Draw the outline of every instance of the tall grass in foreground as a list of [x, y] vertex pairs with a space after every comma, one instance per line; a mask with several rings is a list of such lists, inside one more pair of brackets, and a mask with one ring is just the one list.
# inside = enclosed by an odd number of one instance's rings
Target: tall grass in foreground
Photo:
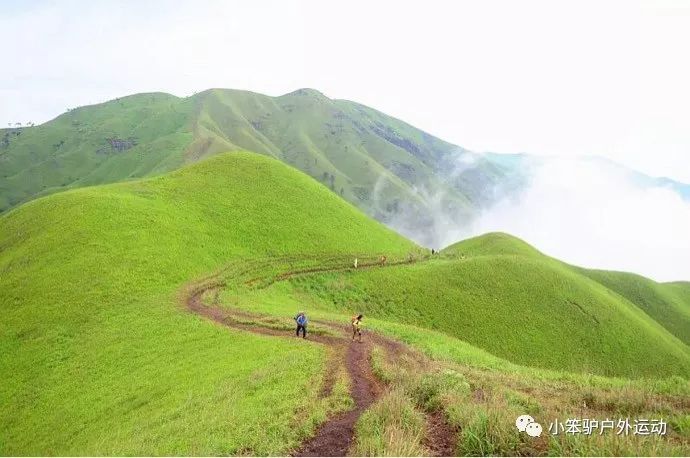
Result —
[[[660, 379], [642, 379], [632, 380], [525, 367], [506, 361], [451, 336], [419, 327], [368, 318], [365, 331], [371, 329], [406, 343], [421, 354], [404, 354], [393, 361], [383, 348], [375, 348], [370, 362], [375, 375], [393, 390], [403, 393], [420, 414], [441, 410], [457, 432], [455, 454], [467, 455], [690, 455], [690, 419], [686, 412], [690, 411], [690, 384], [684, 377], [676, 376]], [[550, 420], [587, 417], [597, 419], [627, 417], [636, 418], [664, 418], [668, 423], [668, 435], [659, 440], [649, 437], [556, 437], [551, 440], [547, 434], [537, 440], [517, 431], [514, 424], [516, 416], [529, 413], [547, 429]], [[280, 282], [264, 290], [253, 291], [240, 297], [237, 291], [222, 295], [232, 306], [274, 315], [289, 317], [289, 313], [307, 304], [313, 318], [346, 323], [347, 317], [331, 311], [316, 298], [297, 289], [288, 282]], [[386, 425], [369, 433], [363, 425], [357, 430], [366, 436], [367, 449], [356, 449], [355, 453], [382, 453], [381, 447], [389, 447], [397, 451], [428, 445], [413, 435], [407, 435], [404, 445], [393, 441], [395, 424], [380, 417], [377, 424]], [[381, 410], [374, 415], [381, 417]]]
[[[363, 454], [371, 453], [386, 454], [389, 447], [397, 452], [424, 445], [423, 441], [411, 433], [400, 441], [394, 441], [402, 427], [387, 418], [393, 403], [411, 405], [421, 416], [425, 412], [442, 411], [450, 425], [457, 430], [455, 454], [466, 456], [554, 456], [564, 455], [627, 456], [631, 455], [654, 456], [687, 456], [690, 450], [690, 415], [686, 414], [690, 399], [682, 394], [662, 394], [647, 390], [642, 387], [604, 387], [536, 379], [531, 379], [523, 374], [510, 374], [468, 367], [445, 361], [431, 361], [405, 356], [392, 362], [383, 349], [377, 348], [373, 351], [371, 361], [375, 374], [390, 385], [395, 397], [380, 401], [386, 403], [387, 409], [372, 410], [369, 415], [376, 418], [378, 423], [360, 421], [359, 430], [365, 435], [365, 443], [371, 447], [357, 450]], [[579, 435], [552, 435], [547, 429], [552, 420], [571, 418], [627, 418], [664, 418], [668, 423], [668, 431], [665, 437], [605, 434]], [[533, 438], [515, 428], [515, 419], [521, 414], [529, 414], [542, 424], [544, 431], [541, 437]], [[364, 430], [373, 424], [384, 426]]]
[[425, 431], [425, 425], [424, 416], [416, 410], [412, 401], [402, 390], [396, 389], [387, 393], [362, 415], [356, 426], [356, 441], [354, 447], [353, 454], [357, 456], [423, 456], [429, 454], [422, 444]]

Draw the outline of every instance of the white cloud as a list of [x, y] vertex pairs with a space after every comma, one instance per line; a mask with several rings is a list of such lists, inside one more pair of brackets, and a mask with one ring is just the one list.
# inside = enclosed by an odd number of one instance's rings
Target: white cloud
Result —
[[663, 188], [643, 188], [634, 184], [626, 174], [599, 166], [589, 161], [573, 159], [553, 159], [537, 167], [530, 185], [517, 200], [505, 200], [483, 213], [473, 224], [468, 233], [477, 234], [492, 231], [504, 231], [522, 238], [548, 254], [571, 263], [588, 267], [635, 272], [661, 281], [690, 280], [690, 204], [672, 190]]
[[648, 172], [690, 182], [686, 109], [690, 102], [690, 61], [683, 59], [690, 36], [690, 4], [676, 1], [632, 2], [625, 0], [554, 2], [547, 0], [506, 1], [420, 1], [416, 2], [351, 0], [347, 2], [299, 1], [105, 1], [67, 0], [59, 2], [4, 2], [0, 23], [3, 69], [0, 73], [0, 125], [10, 121], [44, 121], [72, 107], [143, 91], [164, 91], [183, 96], [211, 87], [232, 87], [277, 95], [302, 87], [316, 87], [329, 96], [356, 100], [392, 114], [445, 139], [476, 151], [519, 152], [552, 155], [599, 154]]

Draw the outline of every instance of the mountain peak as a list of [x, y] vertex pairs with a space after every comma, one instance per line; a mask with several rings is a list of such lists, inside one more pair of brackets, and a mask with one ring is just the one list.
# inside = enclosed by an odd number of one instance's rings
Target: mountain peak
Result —
[[530, 245], [526, 242], [512, 235], [502, 232], [492, 232], [467, 239], [456, 243], [447, 247], [443, 250], [444, 253], [454, 255], [461, 254], [474, 255], [509, 255], [532, 256], [544, 256], [538, 250]]
[[312, 88], [301, 88], [289, 93], [283, 95], [286, 96], [292, 96], [309, 97], [323, 99], [329, 99], [324, 94], [317, 90]]

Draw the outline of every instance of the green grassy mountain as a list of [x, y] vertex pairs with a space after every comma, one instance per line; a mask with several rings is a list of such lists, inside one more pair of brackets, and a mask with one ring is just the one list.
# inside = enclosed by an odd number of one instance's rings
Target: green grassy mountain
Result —
[[315, 178], [369, 215], [383, 222], [394, 221], [401, 232], [410, 232], [430, 226], [432, 212], [443, 210], [459, 219], [467, 218], [476, 208], [494, 199], [495, 184], [511, 187], [517, 179], [504, 167], [432, 136], [407, 124], [368, 107], [344, 100], [333, 100], [312, 89], [303, 89], [278, 97], [237, 90], [211, 89], [183, 99], [164, 93], [139, 94], [96, 105], [76, 108], [41, 126], [0, 130], [0, 212], [38, 196], [69, 188], [113, 182], [163, 173], [220, 152], [248, 150], [275, 157]]
[[[317, 181], [276, 160], [251, 153], [221, 154], [160, 177], [65, 191], [33, 200], [0, 216], [0, 370], [0, 454], [62, 455], [285, 454], [295, 449], [333, 409], [334, 395], [323, 398], [319, 391], [327, 375], [328, 350], [312, 342], [268, 337], [226, 329], [189, 312], [180, 303], [181, 287], [214, 271], [276, 280], [281, 269], [314, 268], [309, 262], [327, 263], [339, 271], [318, 272], [256, 287], [240, 275], [237, 285], [230, 283], [220, 298], [230, 306], [269, 312], [282, 322], [306, 306], [312, 316], [342, 322], [356, 310], [364, 311], [371, 326], [450, 360], [468, 362], [497, 370], [496, 405], [519, 401], [519, 410], [535, 405], [532, 399], [505, 386], [511, 373], [529, 374], [520, 384], [534, 391], [537, 379], [558, 380], [545, 393], [568, 391], [577, 407], [582, 399], [604, 405], [618, 405], [611, 393], [596, 391], [592, 386], [640, 388], [625, 381], [582, 378], [563, 372], [535, 372], [515, 363], [557, 370], [636, 377], [680, 377], [647, 385], [639, 393], [655, 393], [655, 406], [684, 405], [682, 398], [660, 399], [658, 392], [686, 393], [690, 362], [690, 349], [638, 306], [610, 288], [508, 236], [494, 234], [460, 243], [429, 260], [426, 251], [365, 215]], [[444, 398], [458, 401], [452, 411], [469, 436], [482, 429], [482, 418], [466, 417], [473, 398]], [[392, 261], [413, 260], [413, 264], [352, 269], [353, 256], [376, 259], [383, 253]], [[427, 403], [436, 388], [427, 382], [416, 389]], [[492, 392], [479, 379], [472, 384], [486, 401]], [[470, 454], [486, 449], [468, 442], [461, 449]], [[687, 284], [673, 284], [668, 289], [677, 295], [687, 291]], [[508, 435], [513, 452], [526, 445]], [[461, 376], [452, 385], [471, 393]], [[632, 407], [646, 413], [650, 407], [641, 400]], [[385, 404], [362, 419], [373, 422]]]

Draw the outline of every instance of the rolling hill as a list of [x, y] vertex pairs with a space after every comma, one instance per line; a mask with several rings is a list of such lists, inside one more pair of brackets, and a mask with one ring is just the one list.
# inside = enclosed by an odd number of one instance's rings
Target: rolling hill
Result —
[[353, 273], [349, 275], [326, 276], [293, 280], [298, 291], [312, 292], [336, 309], [357, 310], [376, 318], [410, 324], [436, 330], [463, 340], [492, 354], [522, 365], [611, 376], [644, 377], [690, 375], [690, 349], [687, 345], [688, 313], [687, 295], [683, 300], [671, 288], [637, 276], [579, 269], [545, 256], [524, 242], [506, 234], [494, 233], [463, 241], [442, 251], [440, 255], [426, 263]]
[[[333, 396], [323, 397], [318, 390], [325, 381], [329, 356], [323, 346], [295, 339], [279, 339], [224, 329], [180, 307], [180, 288], [215, 271], [238, 271], [267, 280], [265, 289], [242, 277], [237, 288], [229, 283], [222, 299], [231, 304], [272, 308], [277, 320], [289, 320], [297, 307], [308, 307], [313, 316], [345, 321], [353, 310], [362, 310], [374, 326], [486, 363], [490, 367], [516, 371], [516, 363], [557, 370], [636, 377], [678, 377], [659, 384], [673, 397], [653, 406], [684, 402], [675, 397], [686, 392], [690, 363], [689, 348], [620, 293], [506, 235], [496, 234], [463, 242], [430, 259], [426, 251], [370, 218], [315, 180], [275, 159], [245, 152], [218, 155], [163, 176], [60, 192], [34, 200], [0, 215], [0, 365], [3, 382], [0, 386], [0, 453], [5, 454], [63, 455], [284, 454], [294, 450], [333, 410]], [[594, 393], [605, 402], [609, 393], [593, 390], [589, 377], [573, 386], [591, 401]], [[365, 265], [354, 271], [351, 258], [376, 259], [388, 255], [391, 266]], [[530, 407], [530, 400], [504, 386], [506, 374], [501, 372], [500, 404], [505, 393]], [[278, 267], [293, 270], [303, 267], [310, 275], [279, 278]], [[600, 385], [631, 388], [626, 381], [594, 379]], [[561, 392], [563, 382], [577, 375], [555, 372]], [[364, 420], [373, 422], [384, 405], [375, 408]], [[675, 294], [686, 290], [687, 284], [670, 285]], [[655, 385], [644, 386], [644, 393], [660, 391]], [[529, 446], [516, 441], [506, 451]], [[471, 405], [465, 398], [457, 398], [460, 406]], [[638, 409], [651, 409], [640, 401]]]
[[[519, 178], [514, 172], [375, 110], [353, 102], [329, 99], [314, 89], [303, 89], [278, 97], [237, 90], [211, 89], [184, 99], [161, 93], [131, 95], [101, 104], [73, 109], [51, 121], [36, 127], [0, 129], [0, 211], [5, 211], [32, 198], [68, 188], [113, 182], [164, 173], [220, 152], [248, 150], [275, 157], [315, 178], [369, 215], [385, 223], [395, 221], [397, 229], [404, 233], [421, 232], [430, 225], [433, 211], [447, 211], [458, 219], [466, 218], [476, 209], [494, 199], [497, 187], [509, 188], [517, 185]], [[428, 233], [424, 242], [432, 243], [434, 235]]]
[[635, 274], [630, 273], [585, 269], [579, 269], [581, 273], [604, 285], [609, 289], [619, 294], [625, 299], [641, 308], [644, 312], [662, 325], [687, 345], [690, 345], [690, 289], [687, 282], [669, 283], [659, 283]]
[[[314, 180], [273, 159], [251, 154], [222, 155], [158, 178], [68, 191], [35, 200], [0, 216], [0, 373], [4, 381], [0, 386], [0, 454], [190, 454], [199, 455], [241, 453], [244, 449], [259, 454], [282, 454], [295, 445], [324, 414], [325, 402], [313, 394], [321, 381], [325, 355], [321, 347], [228, 332], [194, 316], [179, 307], [176, 291], [184, 284], [236, 258], [334, 253], [409, 253], [417, 246], [367, 217]], [[298, 404], [310, 412], [293, 421], [293, 413]]]

